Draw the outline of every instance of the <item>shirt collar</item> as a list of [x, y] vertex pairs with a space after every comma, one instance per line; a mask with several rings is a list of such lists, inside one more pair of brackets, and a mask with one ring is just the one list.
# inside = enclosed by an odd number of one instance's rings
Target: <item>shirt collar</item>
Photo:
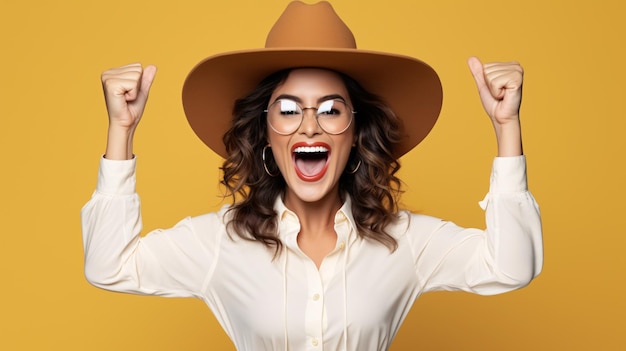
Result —
[[[294, 243], [300, 230], [300, 225], [299, 220], [296, 214], [285, 206], [281, 196], [277, 196], [274, 205], [274, 209], [278, 217], [278, 222], [279, 238], [287, 244]], [[334, 221], [337, 234], [337, 241], [338, 245], [348, 243], [352, 243], [356, 238], [356, 227], [352, 212], [351, 197], [345, 193], [345, 201], [335, 215]]]

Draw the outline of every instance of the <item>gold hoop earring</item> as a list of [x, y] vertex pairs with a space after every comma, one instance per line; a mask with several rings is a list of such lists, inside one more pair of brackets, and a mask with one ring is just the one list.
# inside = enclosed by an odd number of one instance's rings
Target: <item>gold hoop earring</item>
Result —
[[280, 173], [281, 172], [274, 173], [274, 174], [270, 172], [266, 164], [266, 158], [265, 154], [266, 150], [270, 145], [265, 145], [262, 151], [262, 161], [265, 172], [271, 177], [275, 177], [279, 175]]
[[346, 169], [346, 173], [351, 174], [355, 174], [358, 170], [359, 169], [362, 162], [360, 159], [358, 163], [356, 166], [353, 171], [347, 171]]

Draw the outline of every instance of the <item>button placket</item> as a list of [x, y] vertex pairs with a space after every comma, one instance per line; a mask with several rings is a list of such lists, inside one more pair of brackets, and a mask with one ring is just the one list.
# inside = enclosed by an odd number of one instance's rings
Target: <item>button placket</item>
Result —
[[307, 301], [305, 321], [306, 332], [310, 341], [307, 348], [313, 350], [318, 349], [322, 342], [323, 333], [324, 307], [323, 285], [322, 278], [315, 264], [311, 261], [307, 266], [307, 274], [309, 297]]

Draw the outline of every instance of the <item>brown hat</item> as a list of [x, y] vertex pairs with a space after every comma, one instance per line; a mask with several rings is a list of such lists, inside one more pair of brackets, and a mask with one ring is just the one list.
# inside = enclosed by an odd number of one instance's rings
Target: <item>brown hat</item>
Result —
[[423, 140], [435, 124], [442, 105], [442, 90], [441, 83], [435, 71], [422, 61], [407, 56], [357, 49], [353, 34], [335, 12], [330, 4], [325, 1], [310, 5], [295, 0], [289, 4], [268, 34], [265, 48], [223, 53], [205, 59], [194, 67], [184, 83], [182, 96], [185, 113], [192, 128], [201, 140], [221, 157], [228, 157], [221, 138], [231, 126], [233, 101], [246, 95], [265, 77], [279, 70], [301, 67], [315, 67], [331, 69], [349, 75], [360, 83], [365, 89], [382, 97], [402, 121], [402, 141], [394, 148], [394, 155], [399, 158]]

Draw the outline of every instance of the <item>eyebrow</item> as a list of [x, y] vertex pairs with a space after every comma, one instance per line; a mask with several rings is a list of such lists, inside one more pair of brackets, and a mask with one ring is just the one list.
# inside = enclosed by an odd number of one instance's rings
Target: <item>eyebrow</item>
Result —
[[[317, 101], [318, 104], [324, 101], [331, 100], [336, 100], [334, 99], [341, 100], [347, 102], [345, 98], [342, 95], [338, 94], [331, 94], [320, 97]], [[276, 98], [272, 103], [278, 100], [283, 99], [287, 99], [295, 101], [298, 103], [302, 104], [302, 99], [297, 96], [288, 94], [282, 94], [277, 97]]]

